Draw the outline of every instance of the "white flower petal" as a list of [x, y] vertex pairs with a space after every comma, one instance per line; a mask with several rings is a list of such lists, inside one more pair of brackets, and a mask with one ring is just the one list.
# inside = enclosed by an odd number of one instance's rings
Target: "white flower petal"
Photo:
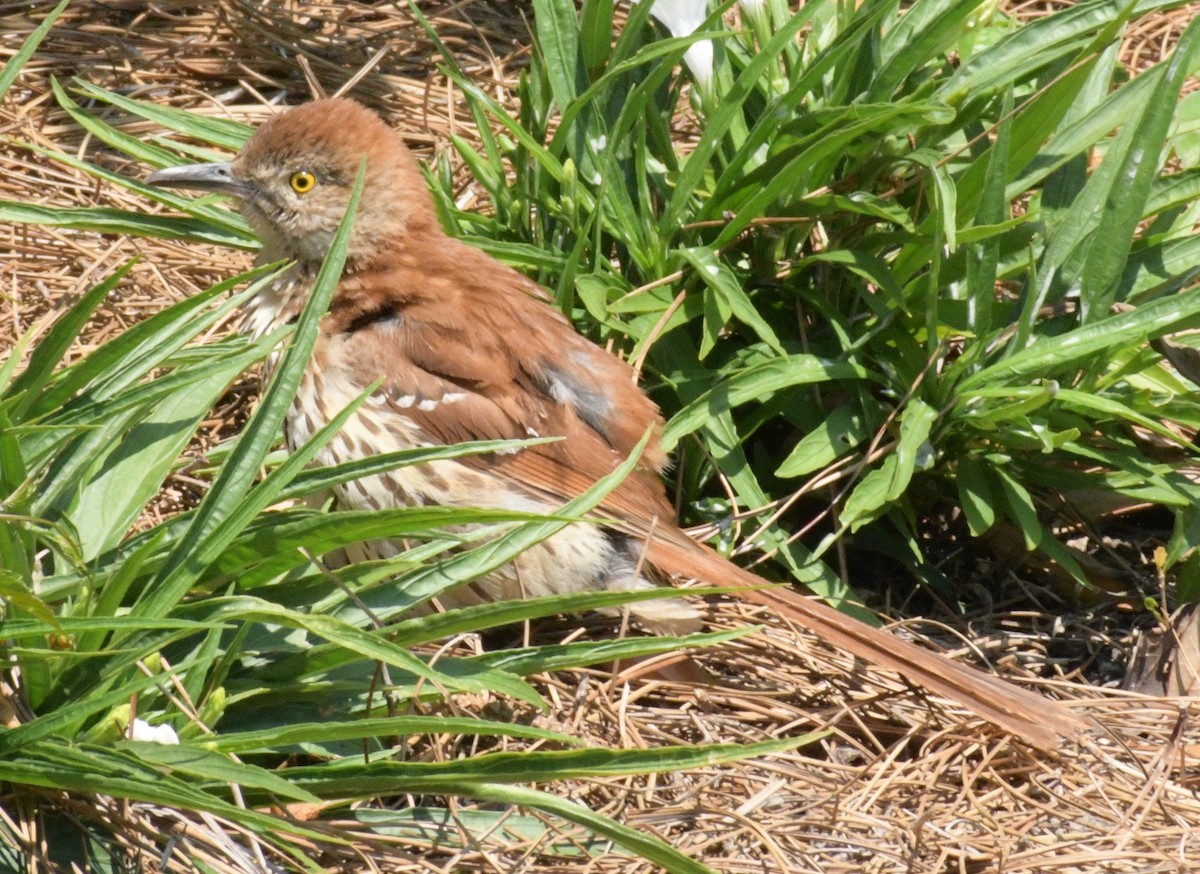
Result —
[[684, 58], [697, 84], [706, 92], [710, 89], [713, 78], [713, 64], [714, 52], [711, 40], [702, 40], [690, 46], [685, 53]]
[[131, 740], [149, 742], [164, 745], [179, 745], [179, 739], [174, 729], [168, 724], [153, 726], [139, 718], [135, 718], [130, 736]]
[[707, 0], [654, 0], [650, 14], [667, 27], [674, 37], [688, 36], [698, 29], [707, 17]]
[[[703, 24], [707, 17], [707, 0], [653, 0], [650, 14], [665, 26], [674, 37], [685, 37], [691, 35]], [[710, 41], [704, 40], [691, 45], [684, 55], [684, 59], [697, 83], [703, 89], [708, 90], [713, 80], [713, 48]], [[639, 0], [631, 0], [634, 4]]]

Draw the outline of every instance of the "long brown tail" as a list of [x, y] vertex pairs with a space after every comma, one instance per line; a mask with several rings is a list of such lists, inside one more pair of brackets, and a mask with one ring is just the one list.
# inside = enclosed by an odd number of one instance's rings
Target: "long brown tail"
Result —
[[[822, 602], [804, 596], [788, 588], [777, 586], [740, 591], [740, 598], [769, 608], [810, 631], [826, 642], [884, 668], [894, 670], [909, 681], [961, 705], [1043, 751], [1057, 751], [1062, 738], [1070, 738], [1088, 724], [1078, 715], [1052, 700], [919, 647], [851, 618]], [[769, 585], [766, 580], [735, 565], [701, 544], [656, 537], [647, 546], [648, 563], [671, 575], [699, 579], [711, 584], [759, 587]]]

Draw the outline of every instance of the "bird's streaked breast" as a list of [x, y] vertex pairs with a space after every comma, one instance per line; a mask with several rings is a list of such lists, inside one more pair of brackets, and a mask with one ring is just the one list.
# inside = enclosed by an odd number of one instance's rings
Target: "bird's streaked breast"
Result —
[[256, 338], [260, 337], [272, 330], [285, 324], [297, 315], [311, 292], [315, 279], [299, 265], [293, 265], [282, 272], [245, 306], [240, 330]]

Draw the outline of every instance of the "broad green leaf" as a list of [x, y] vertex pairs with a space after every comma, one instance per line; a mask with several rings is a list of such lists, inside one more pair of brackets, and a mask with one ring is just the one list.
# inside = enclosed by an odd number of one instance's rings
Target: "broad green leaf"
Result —
[[1200, 64], [1200, 21], [1192, 21], [1185, 30], [1138, 122], [1127, 125], [1105, 157], [1105, 163], [1117, 160], [1113, 187], [1108, 196], [1083, 266], [1080, 289], [1081, 321], [1085, 323], [1106, 316], [1116, 298], [1114, 284], [1123, 271], [1135, 231], [1144, 213], [1144, 205], [1160, 165], [1160, 157], [1174, 114], [1181, 87]]
[[1032, 551], [1051, 539], [1047, 531], [1041, 522], [1032, 496], [1026, 487], [1020, 482], [1001, 464], [992, 468], [1000, 487], [1000, 494], [1008, 508], [1007, 516], [1013, 521], [1023, 537], [1027, 549]]
[[[991, 331], [996, 278], [1000, 252], [1000, 238], [991, 238], [980, 242], [968, 244], [967, 257], [966, 293], [968, 304], [968, 327], [977, 336], [985, 336]], [[1008, 177], [1013, 125], [1011, 118], [1014, 96], [1010, 88], [1005, 93], [1001, 106], [1002, 122], [998, 127], [995, 140], [988, 154], [986, 176], [975, 221], [976, 226], [997, 224], [1009, 217], [1009, 210], [1005, 195], [1005, 183]]]
[[173, 393], [130, 429], [103, 459], [101, 469], [80, 489], [66, 516], [81, 534], [81, 546], [84, 559], [90, 559], [117, 545], [146, 505], [155, 495], [202, 420], [243, 367], [242, 362], [234, 359], [226, 371], [209, 374], [203, 381], [193, 382], [188, 390]]
[[571, 104], [576, 94], [576, 78], [580, 48], [580, 34], [575, 3], [562, 0], [534, 0], [534, 23], [537, 33], [537, 45], [543, 55], [546, 73], [555, 102], [560, 111]]
[[669, 451], [686, 435], [692, 433], [720, 414], [753, 400], [763, 400], [779, 391], [799, 386], [836, 380], [863, 380], [872, 378], [870, 372], [852, 363], [828, 361], [811, 355], [793, 355], [749, 367], [730, 376], [681, 410], [668, 424], [662, 436], [663, 447]]
[[989, 466], [970, 456], [966, 456], [959, 460], [956, 471], [956, 481], [961, 507], [967, 520], [971, 534], [977, 537], [981, 536], [991, 529], [996, 519], [995, 503], [996, 499], [988, 472]]
[[744, 324], [753, 329], [758, 338], [781, 356], [786, 354], [775, 332], [759, 313], [731, 269], [719, 261], [713, 251], [706, 247], [685, 247], [676, 251], [696, 270], [697, 275], [713, 293], [719, 297], [725, 309]]
[[583, 0], [579, 23], [580, 50], [585, 70], [591, 78], [595, 79], [607, 63], [612, 50], [611, 37], [613, 30], [613, 0]]
[[913, 399], [906, 406], [900, 420], [900, 436], [895, 448], [884, 460], [880, 466], [870, 471], [855, 488], [846, 501], [840, 520], [843, 527], [855, 531], [891, 508], [907, 489], [916, 470], [932, 465], [932, 448], [928, 441], [930, 433], [938, 415], [936, 410], [918, 399]]
[[869, 437], [877, 423], [865, 415], [862, 409], [855, 405], [848, 404], [834, 409], [822, 423], [803, 437], [776, 471], [776, 475], [783, 477], [798, 477], [812, 473], [830, 464], [855, 448]]

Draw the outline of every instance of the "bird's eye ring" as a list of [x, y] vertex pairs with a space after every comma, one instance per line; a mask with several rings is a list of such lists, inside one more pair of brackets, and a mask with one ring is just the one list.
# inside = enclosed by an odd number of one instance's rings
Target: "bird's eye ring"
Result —
[[303, 195], [307, 193], [315, 187], [316, 183], [316, 177], [310, 172], [301, 170], [293, 173], [289, 179], [290, 186], [295, 193]]

